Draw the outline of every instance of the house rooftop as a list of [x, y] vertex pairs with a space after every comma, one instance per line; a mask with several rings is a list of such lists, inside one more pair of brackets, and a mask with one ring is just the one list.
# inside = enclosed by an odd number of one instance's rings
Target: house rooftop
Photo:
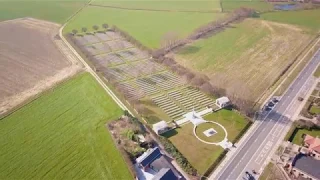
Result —
[[320, 179], [320, 173], [319, 169], [320, 165], [320, 160], [317, 160], [309, 156], [307, 156], [303, 154], [298, 154], [295, 158], [293, 162], [293, 167], [299, 170], [304, 172], [305, 173], [318, 179]]
[[230, 101], [228, 97], [224, 96], [217, 99], [217, 102], [218, 100], [220, 104], [229, 103]]
[[163, 168], [151, 179], [154, 180], [177, 180], [177, 178], [174, 174], [172, 170], [169, 168]]
[[304, 143], [308, 144], [309, 145], [309, 149], [313, 150], [319, 153], [320, 153], [320, 138], [311, 136], [307, 134], [306, 135], [304, 139]]
[[143, 166], [143, 167], [147, 166], [151, 163], [156, 159], [162, 155], [158, 147], [156, 147], [152, 149], [149, 149], [145, 152], [139, 157], [136, 159], [137, 163]]

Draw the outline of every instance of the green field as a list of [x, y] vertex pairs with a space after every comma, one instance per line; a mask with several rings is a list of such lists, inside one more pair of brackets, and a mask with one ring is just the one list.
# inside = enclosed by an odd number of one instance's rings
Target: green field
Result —
[[203, 0], [143, 0], [145, 1], [137, 0], [128, 0], [124, 1], [120, 0], [121, 1], [111, 0], [95, 0], [90, 4], [98, 5], [109, 6], [125, 8], [136, 9], [160, 10], [177, 11], [189, 11], [216, 12], [220, 12], [221, 10], [220, 5], [220, 1], [216, 0], [215, 1]]
[[72, 0], [56, 1], [47, 0], [37, 1], [27, 0], [25, 1], [12, 0], [8, 1], [0, 1], [0, 21], [18, 18], [25, 17], [31, 17], [51, 21], [56, 22], [62, 24], [74, 13], [79, 9], [84, 6], [87, 0], [71, 1]]
[[310, 111], [312, 113], [316, 114], [320, 114], [320, 107], [315, 106], [311, 106]]
[[308, 134], [314, 137], [319, 136], [320, 136], [320, 130], [318, 129], [319, 130], [314, 129], [310, 131], [305, 129], [298, 129], [298, 130], [294, 136], [293, 141], [292, 139], [292, 143], [299, 145], [301, 145], [302, 141], [302, 138], [301, 138], [303, 134]]
[[161, 12], [143, 11], [121, 10], [99, 7], [88, 7], [82, 11], [65, 27], [64, 31], [65, 33], [70, 32], [74, 29], [81, 30], [82, 27], [86, 27], [91, 31], [93, 25], [100, 25], [107, 22], [110, 26], [115, 25], [127, 32], [138, 40], [143, 44], [147, 46], [152, 48], [156, 48], [160, 46], [161, 39], [166, 33], [170, 32], [174, 32], [178, 34], [182, 37], [189, 35], [192, 31], [200, 26], [212, 21], [217, 18], [222, 16], [222, 14], [214, 13], [196, 13], [174, 12]]
[[312, 38], [310, 34], [304, 33], [298, 27], [290, 25], [284, 25], [277, 23], [255, 19], [246, 19], [246, 20], [227, 29], [211, 37], [197, 41], [189, 45], [184, 47], [176, 53], [176, 61], [180, 64], [188, 68], [207, 75], [215, 86], [226, 89], [227, 93], [231, 94], [231, 92], [237, 94], [244, 99], [255, 101], [265, 90], [271, 86], [281, 73], [297, 55], [301, 49], [307, 45]]
[[[223, 148], [219, 146], [206, 144], [200, 141], [194, 136], [193, 131], [193, 124], [191, 123], [186, 124], [188, 125], [184, 125], [180, 128], [170, 131], [163, 135], [169, 138], [169, 139], [179, 150], [188, 160], [199, 172], [202, 175], [219, 156], [223, 152]], [[215, 113], [210, 114], [204, 117], [205, 120], [218, 122], [226, 128], [228, 133], [228, 140], [233, 141], [238, 135], [243, 128], [247, 125], [248, 121], [238, 114], [232, 111], [226, 110], [223, 109]]]
[[314, 73], [315, 78], [316, 77], [320, 77], [320, 67], [319, 65]]
[[244, 1], [226, 0], [222, 0], [222, 6], [223, 12], [226, 12], [234, 10], [241, 7], [245, 7], [252, 8], [258, 11], [258, 12], [262, 12], [274, 9], [272, 4], [265, 1]]
[[86, 73], [80, 75], [47, 93], [5, 118], [0, 120], [0, 160], [1, 164], [0, 169], [0, 179], [130, 179], [132, 178], [125, 163], [116, 147], [115, 147], [111, 137], [104, 124], [108, 121], [118, 118], [122, 113], [122, 111], [97, 83], [91, 75]]
[[309, 30], [309, 29], [313, 32], [319, 32], [320, 28], [320, 20], [319, 16], [320, 12], [320, 9], [317, 9], [313, 10], [293, 11], [285, 11], [268, 13], [262, 14], [261, 17], [263, 19], [277, 22], [289, 24], [296, 25], [303, 27]]

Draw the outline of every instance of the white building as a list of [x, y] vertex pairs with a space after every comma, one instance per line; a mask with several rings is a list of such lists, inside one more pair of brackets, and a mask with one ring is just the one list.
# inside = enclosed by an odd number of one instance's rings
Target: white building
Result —
[[228, 106], [232, 104], [231, 103], [228, 97], [222, 96], [224, 97], [221, 97], [217, 99], [216, 100], [215, 104], [220, 108], [223, 108]]
[[160, 121], [160, 122], [153, 124], [153, 128], [152, 128], [155, 133], [158, 134], [158, 135], [163, 133], [167, 131], [168, 129], [169, 131], [169, 127], [166, 121]]

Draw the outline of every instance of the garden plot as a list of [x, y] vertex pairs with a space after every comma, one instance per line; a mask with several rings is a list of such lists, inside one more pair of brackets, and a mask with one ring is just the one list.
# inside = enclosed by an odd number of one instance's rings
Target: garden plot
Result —
[[111, 79], [113, 79], [115, 81], [122, 81], [128, 79], [128, 77], [119, 69], [104, 68], [104, 70], [100, 70], [99, 68], [99, 70], [103, 72], [103, 74], [107, 77], [111, 77]]
[[196, 101], [189, 96], [185, 94], [180, 90], [175, 90], [173, 91], [168, 93], [169, 96], [181, 104], [187, 111], [196, 110], [200, 110], [204, 108], [205, 107], [201, 105]]
[[137, 57], [130, 49], [128, 50], [123, 51], [116, 53], [119, 55], [124, 59], [128, 61], [134, 61], [139, 59], [138, 55]]
[[165, 67], [150, 60], [146, 60], [144, 61], [140, 61], [136, 63], [134, 63], [134, 68], [136, 68], [140, 70], [144, 75], [146, 75], [159, 72], [165, 70]]
[[99, 43], [97, 44], [87, 45], [86, 48], [92, 55], [95, 55], [103, 53], [107, 53], [111, 51], [111, 50], [108, 45], [109, 44], [103, 43]]
[[74, 40], [75, 40], [77, 44], [84, 45], [88, 44], [88, 42], [84, 37], [79, 35], [80, 36], [74, 36]]
[[136, 80], [138, 87], [140, 87], [146, 94], [151, 95], [161, 92], [153, 85], [156, 83], [150, 80], [152, 79], [148, 78], [140, 78], [142, 79], [138, 79]]
[[116, 41], [111, 41], [107, 42], [109, 46], [112, 50], [113, 51], [118, 51], [124, 49], [126, 49], [126, 44], [124, 42], [126, 41], [118, 40]]
[[93, 58], [92, 59], [93, 62], [103, 65], [108, 66], [122, 64], [126, 62], [120, 58], [117, 54], [113, 54], [113, 53], [111, 54], [107, 54], [96, 56]]
[[182, 86], [180, 85], [186, 84], [183, 82], [176, 76], [172, 73], [170, 72], [166, 72], [164, 73], [158, 74], [151, 76], [151, 80], [157, 83], [155, 84], [161, 89], [166, 91], [171, 89], [175, 87]]
[[88, 34], [86, 35], [83, 36], [83, 37], [87, 42], [88, 44], [92, 44], [100, 42], [99, 38], [94, 35]]
[[95, 36], [96, 36], [102, 41], [107, 41], [112, 40], [112, 37], [109, 36], [105, 33], [96, 33]]
[[189, 96], [191, 98], [195, 101], [199, 102], [202, 106], [207, 107], [205, 106], [210, 106], [210, 107], [214, 106], [214, 102], [213, 99], [210, 98], [203, 93], [196, 89], [192, 87], [188, 87], [184, 89], [185, 91]]
[[142, 75], [143, 74], [142, 70], [138, 68], [132, 67], [133, 66], [129, 64], [125, 64], [123, 65], [117, 66], [111, 69], [115, 69], [113, 70], [124, 73], [128, 76], [137, 78], [137, 77]]
[[107, 31], [106, 34], [108, 36], [112, 38], [112, 40], [121, 39], [123, 38], [118, 34], [115, 32], [111, 31]]
[[178, 119], [182, 118], [182, 117], [185, 113], [180, 107], [167, 96], [165, 95], [162, 95], [152, 98], [153, 102], [159, 106], [169, 117], [175, 120]]
[[123, 89], [121, 90], [125, 92], [129, 99], [130, 98], [139, 99], [145, 96], [145, 95], [142, 91], [137, 89], [136, 87], [135, 89], [133, 83], [128, 82], [124, 82], [119, 84], [120, 89]]
[[142, 51], [136, 48], [133, 48], [129, 50], [136, 55], [139, 59], [145, 59], [149, 57], [148, 53], [144, 51]]

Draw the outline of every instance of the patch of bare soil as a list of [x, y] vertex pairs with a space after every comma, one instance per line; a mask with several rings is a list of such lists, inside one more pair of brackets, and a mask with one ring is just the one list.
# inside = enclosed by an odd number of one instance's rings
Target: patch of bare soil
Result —
[[2, 22], [0, 24], [0, 92], [0, 114], [4, 113], [33, 96], [59, 82], [73, 75], [80, 70], [80, 66], [76, 64], [74, 60], [63, 45], [59, 39], [54, 39], [58, 32], [60, 26], [57, 24], [31, 18], [23, 18]]

